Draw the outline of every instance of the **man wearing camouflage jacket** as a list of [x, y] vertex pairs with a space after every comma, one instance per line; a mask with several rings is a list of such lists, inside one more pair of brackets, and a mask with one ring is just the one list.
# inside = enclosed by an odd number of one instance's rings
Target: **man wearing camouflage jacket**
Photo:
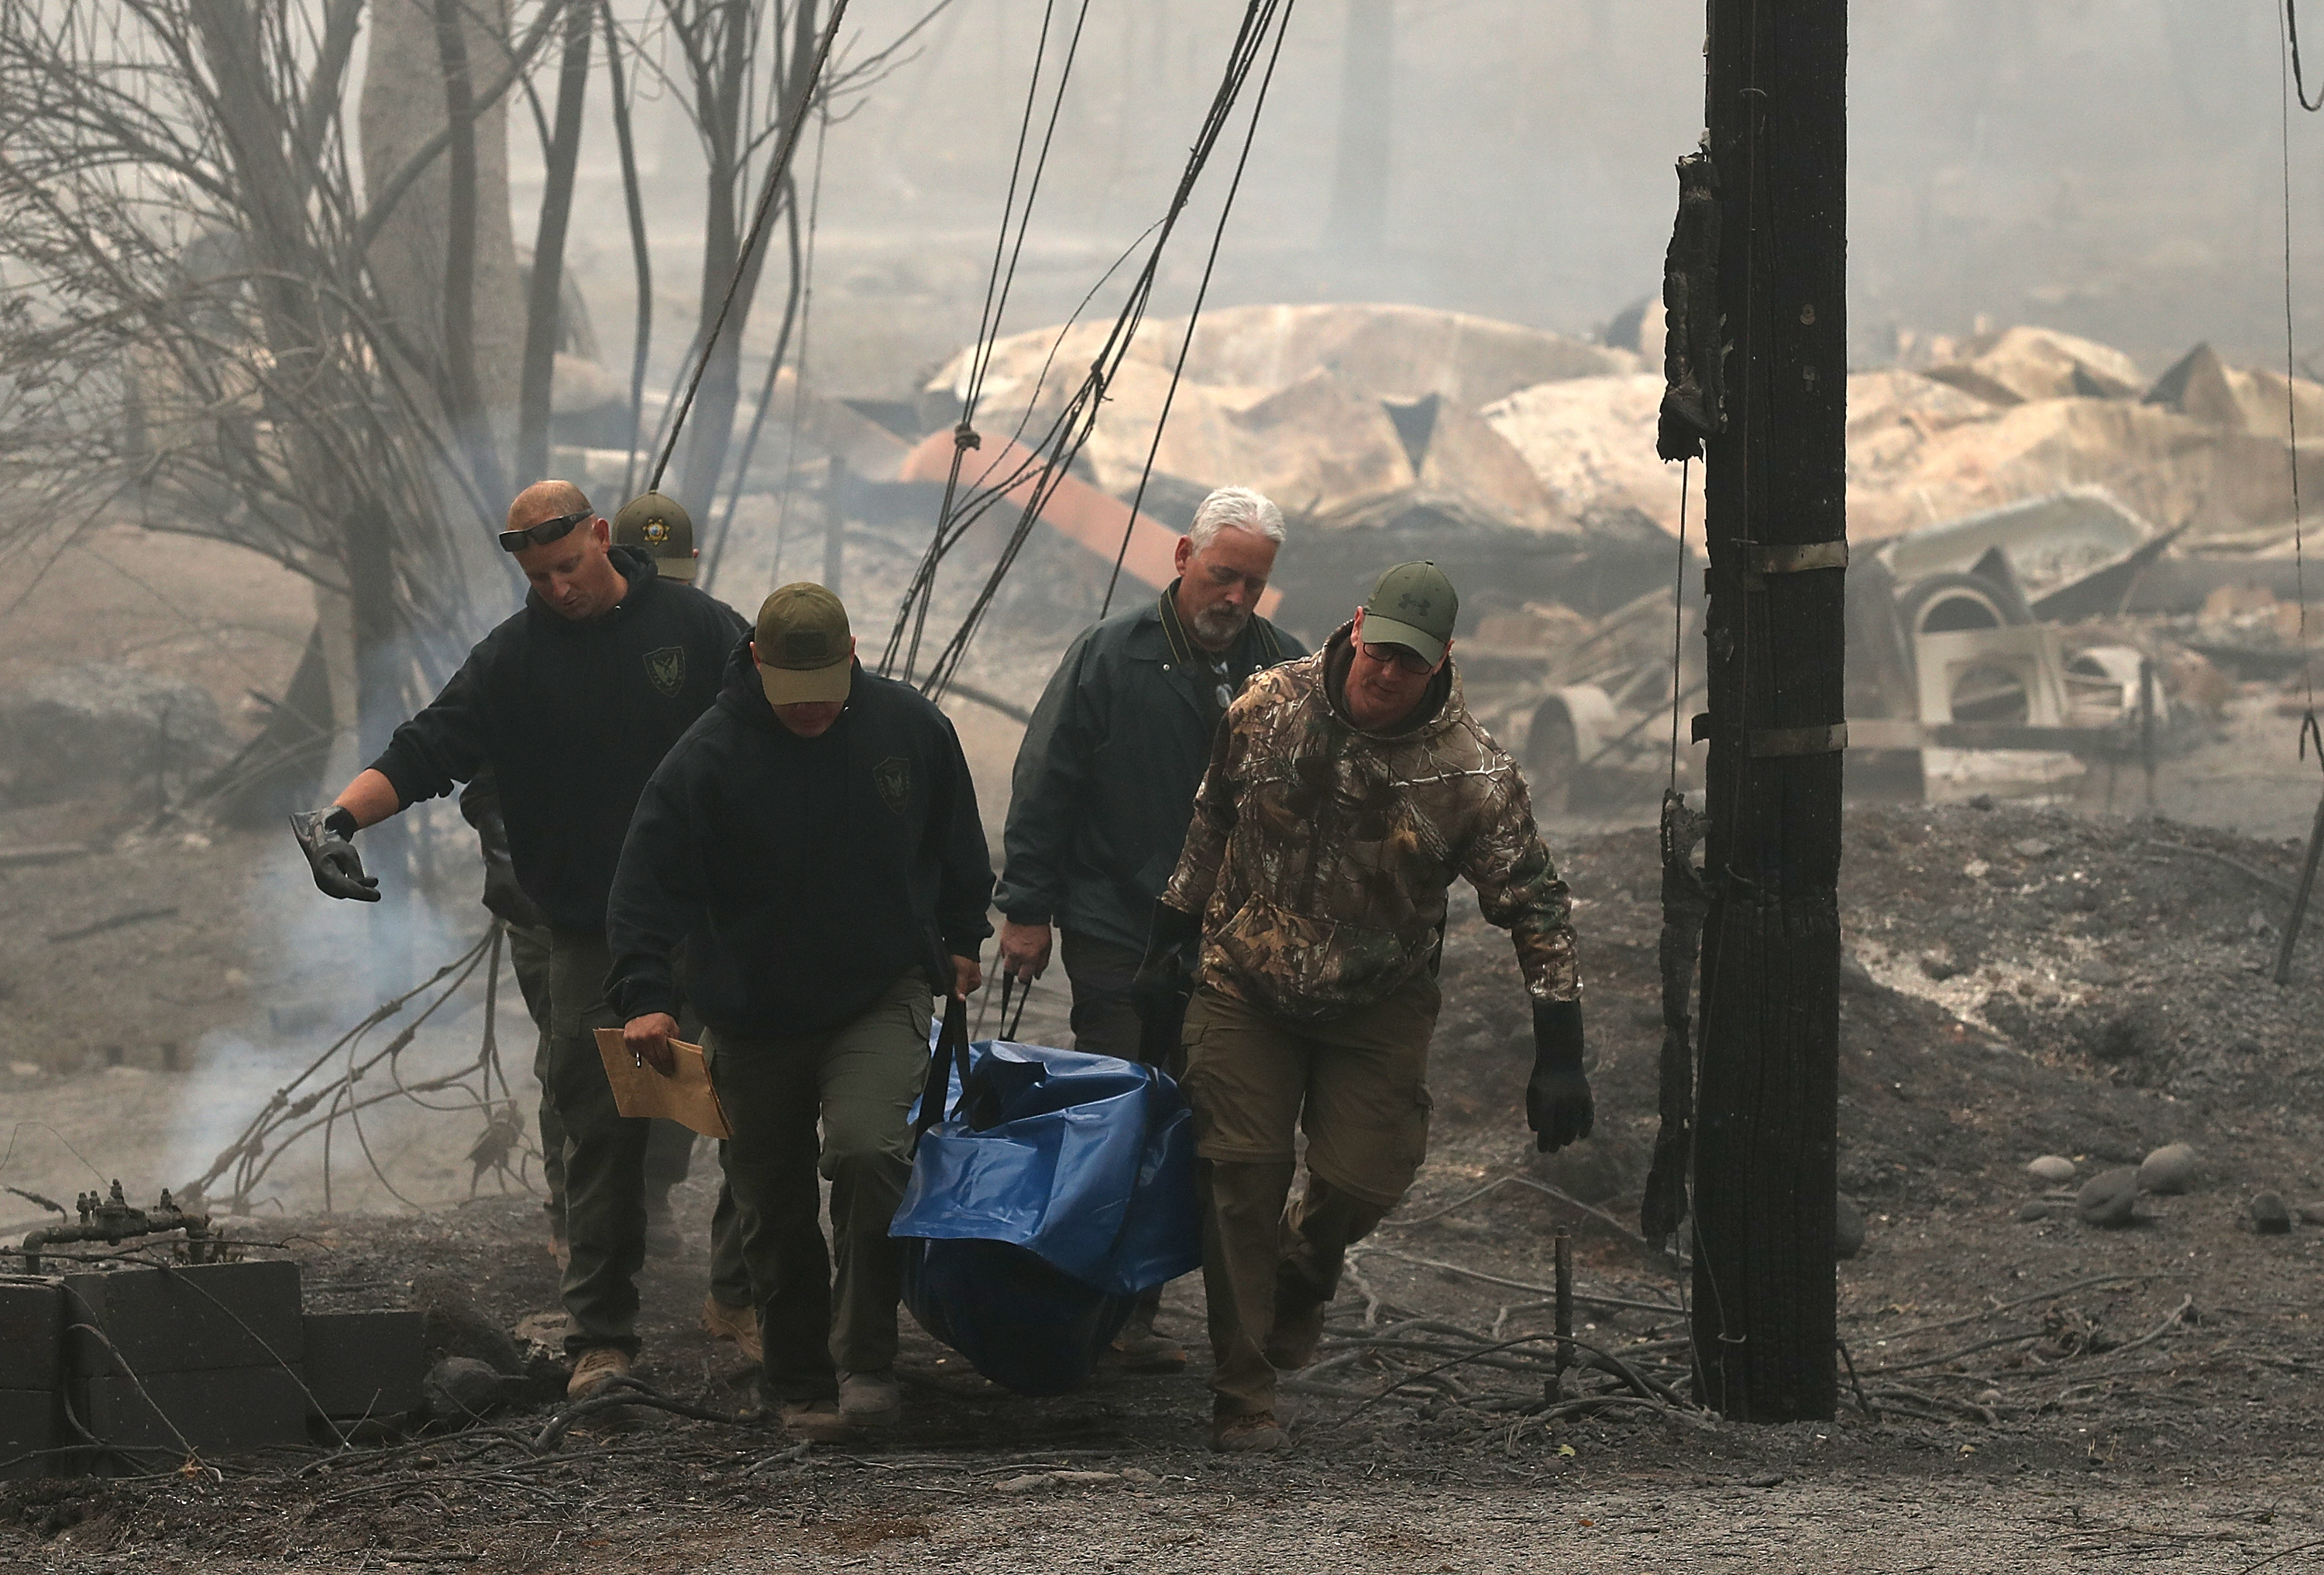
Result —
[[[1316, 654], [1256, 676], [1219, 729], [1180, 861], [1159, 904], [1136, 992], [1148, 1010], [1184, 988], [1199, 942], [1199, 975], [1184, 1026], [1204, 1211], [1204, 1273], [1215, 1364], [1213, 1445], [1222, 1450], [1278, 1450], [1289, 1441], [1275, 1414], [1276, 1373], [1311, 1360], [1348, 1246], [1362, 1239], [1405, 1194], [1425, 1156], [1429, 1110], [1425, 1056], [1440, 1002], [1435, 977], [1452, 879], [1469, 880], [1488, 921], [1510, 930], [1533, 1006], [1537, 1062], [1526, 1091], [1527, 1121], [1545, 1151], [1588, 1136], [1592, 1123], [1568, 896], [1537, 831], [1517, 767], [1466, 711], [1449, 653], [1458, 596], [1433, 562], [1389, 569], [1365, 607]], [[1297, 1129], [1307, 1136], [1305, 1195], [1286, 1215]]]

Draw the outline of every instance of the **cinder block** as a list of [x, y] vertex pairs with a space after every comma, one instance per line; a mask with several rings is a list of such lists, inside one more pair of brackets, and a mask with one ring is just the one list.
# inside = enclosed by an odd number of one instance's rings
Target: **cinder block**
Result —
[[424, 1368], [424, 1315], [417, 1311], [366, 1311], [307, 1314], [305, 1318], [305, 1369], [308, 1386], [321, 1414], [333, 1417], [392, 1416], [419, 1408]]
[[63, 1322], [60, 1282], [55, 1277], [0, 1276], [0, 1390], [55, 1390], [60, 1381], [60, 1344]]
[[73, 1333], [64, 1345], [71, 1372], [87, 1377], [128, 1371], [150, 1381], [156, 1375], [239, 1368], [297, 1367], [305, 1358], [298, 1266], [284, 1260], [165, 1267], [140, 1267], [62, 1276], [68, 1321], [93, 1322], [111, 1340], [119, 1359], [86, 1333]]
[[277, 1445], [305, 1444], [307, 1402], [296, 1377], [279, 1367], [143, 1374], [143, 1387], [123, 1376], [99, 1376], [87, 1379], [84, 1417], [89, 1431], [106, 1442], [124, 1449], [178, 1453], [186, 1443], [204, 1452], [225, 1453]]
[[38, 1389], [0, 1388], [0, 1480], [63, 1474], [78, 1474], [78, 1464], [55, 1452], [64, 1441], [58, 1393], [51, 1387]]

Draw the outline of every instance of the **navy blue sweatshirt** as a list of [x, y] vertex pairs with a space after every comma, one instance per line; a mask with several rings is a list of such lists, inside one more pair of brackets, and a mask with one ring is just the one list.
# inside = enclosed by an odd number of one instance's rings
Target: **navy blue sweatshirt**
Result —
[[712, 1028], [743, 1036], [793, 1036], [835, 1027], [862, 1013], [903, 972], [925, 973], [934, 994], [950, 990], [949, 954], [974, 956], [991, 932], [986, 915], [994, 881], [971, 778], [951, 722], [912, 687], [854, 668], [847, 706], [826, 733], [808, 740], [790, 732], [773, 714], [746, 648], [736, 649], [715, 705], [677, 742], [645, 788], [621, 854], [608, 911], [609, 999], [624, 1019], [677, 1009], [670, 955], [687, 936], [687, 1000]]
[[616, 546], [612, 557], [629, 586], [619, 604], [596, 619], [576, 622], [552, 611], [536, 596], [479, 641], [436, 699], [398, 729], [373, 767], [387, 778], [403, 806], [442, 796], [488, 769], [496, 777], [516, 880], [557, 927], [593, 932], [603, 929], [617, 856], [641, 792], [667, 751], [714, 701], [727, 659], [750, 631], [739, 614], [703, 592], [659, 576], [649, 555]]

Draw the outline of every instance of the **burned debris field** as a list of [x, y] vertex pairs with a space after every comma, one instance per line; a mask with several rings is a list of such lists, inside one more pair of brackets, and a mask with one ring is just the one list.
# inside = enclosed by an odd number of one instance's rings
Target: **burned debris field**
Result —
[[[1840, 1177], [1862, 1246], [1838, 1267], [1844, 1403], [1833, 1423], [1751, 1428], [1704, 1415], [1689, 1398], [1688, 1276], [1637, 1236], [1636, 1207], [1652, 1145], [1660, 1021], [1655, 838], [1644, 828], [1560, 839], [1585, 942], [1600, 1127], [1590, 1145], [1543, 1160], [1507, 1118], [1526, 1058], [1507, 939], [1457, 913], [1445, 949], [1431, 1159], [1411, 1199], [1354, 1252], [1316, 1364], [1295, 1380], [1296, 1451], [1264, 1461], [1222, 1460], [1204, 1448], [1200, 1282], [1173, 1286], [1161, 1322], [1198, 1353], [1184, 1376], [1104, 1376], [1072, 1395], [1032, 1401], [998, 1390], [909, 1325], [899, 1367], [911, 1410], [900, 1431], [877, 1444], [807, 1445], [731, 1419], [750, 1399], [750, 1369], [697, 1327], [710, 1186], [699, 1174], [676, 1193], [686, 1248], [645, 1273], [643, 1378], [690, 1412], [565, 1410], [556, 1278], [533, 1197], [495, 1192], [421, 1215], [235, 1219], [245, 1258], [297, 1264], [309, 1312], [401, 1305], [424, 1313], [428, 1359], [473, 1361], [455, 1398], [439, 1367], [421, 1412], [307, 1447], [0, 1487], [0, 1568], [872, 1568], [938, 1560], [971, 1569], [1221, 1568], [1222, 1535], [1277, 1539], [1228, 1561], [1248, 1568], [1744, 1567], [1778, 1534], [1791, 1558], [1876, 1569], [2039, 1569], [2133, 1560], [2143, 1569], [2236, 1570], [2324, 1535], [2312, 1472], [2324, 1392], [2313, 1324], [2324, 1123], [2285, 1091], [2310, 1085], [2324, 1051], [2306, 1017], [2319, 963], [2301, 947], [2289, 990], [2273, 985], [2275, 884], [2297, 878], [2299, 849], [2151, 818], [2104, 820], [2006, 805], [1858, 807], [1846, 823]], [[2187, 1191], [2138, 1193], [2127, 1225], [2087, 1224], [2076, 1204], [2084, 1185], [2175, 1143], [2198, 1156]], [[1575, 1259], [1577, 1366], [1559, 1372], [1551, 1308], [1557, 1231]], [[2255, 1229], [2251, 1203], [2263, 1192], [2286, 1201], [2288, 1230]], [[179, 856], [223, 868], [230, 836]], [[2070, 1162], [2070, 1179], [2028, 1174], [2043, 1156]]]

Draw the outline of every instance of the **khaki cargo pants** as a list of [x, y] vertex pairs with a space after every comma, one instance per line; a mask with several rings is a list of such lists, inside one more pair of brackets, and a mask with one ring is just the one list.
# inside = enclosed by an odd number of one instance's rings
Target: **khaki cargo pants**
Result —
[[[1323, 1024], [1288, 1023], [1204, 984], [1194, 995], [1185, 1018], [1186, 1089], [1194, 1112], [1204, 1220], [1204, 1267], [1213, 1362], [1214, 1415], [1223, 1419], [1273, 1410], [1277, 1373], [1264, 1353], [1272, 1335], [1303, 1322], [1316, 1324], [1336, 1291], [1346, 1248], [1361, 1239], [1405, 1194], [1425, 1157], [1431, 1102], [1425, 1082], [1427, 1051], [1441, 1001], [1436, 981], [1425, 973], [1379, 1002]], [[1286, 1208], [1296, 1166], [1295, 1135], [1303, 1129], [1307, 1138], [1305, 1186], [1297, 1205]]]
[[[897, 1351], [902, 1250], [888, 1235], [909, 1172], [909, 1112], [928, 1072], [932, 997], [926, 977], [917, 969], [899, 977], [862, 1013], [835, 1029], [798, 1036], [750, 1037], [712, 1030], [706, 1037], [709, 1071], [734, 1136], [722, 1147], [764, 1347], [761, 1393], [771, 1402], [835, 1397], [838, 1371], [873, 1372], [891, 1367]], [[823, 1234], [818, 1173], [831, 1183], [831, 1242]]]

